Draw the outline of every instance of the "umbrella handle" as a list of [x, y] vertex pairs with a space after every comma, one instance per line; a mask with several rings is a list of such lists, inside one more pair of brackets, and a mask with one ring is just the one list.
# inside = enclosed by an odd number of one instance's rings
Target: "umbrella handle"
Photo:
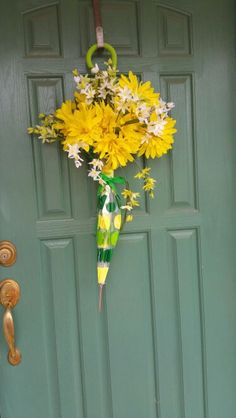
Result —
[[98, 305], [98, 309], [100, 313], [102, 310], [102, 302], [103, 290], [103, 286], [105, 285], [100, 284], [99, 287], [99, 292]]
[[[97, 44], [93, 44], [88, 50], [86, 56], [86, 63], [88, 68], [91, 69], [94, 67], [92, 60], [92, 56], [97, 49], [99, 48]], [[111, 55], [112, 65], [116, 70], [117, 64], [117, 54], [115, 50], [110, 44], [106, 43], [104, 43], [104, 49], [106, 49]]]

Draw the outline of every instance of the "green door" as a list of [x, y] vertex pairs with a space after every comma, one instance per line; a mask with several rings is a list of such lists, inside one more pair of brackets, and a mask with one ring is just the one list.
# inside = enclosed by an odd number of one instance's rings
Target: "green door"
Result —
[[[113, 0], [101, 2], [106, 41], [117, 47], [119, 71], [126, 72], [131, 69], [144, 80], [151, 80], [165, 98], [177, 103], [173, 113], [177, 120], [178, 132], [174, 149], [170, 155], [151, 164], [153, 173], [158, 180], [158, 196], [152, 202], [143, 197], [133, 223], [126, 226], [114, 256], [106, 290], [103, 313], [98, 314], [97, 303], [95, 228], [96, 218], [96, 189], [88, 179], [86, 169], [77, 169], [56, 146], [42, 146], [27, 135], [26, 128], [37, 121], [37, 113], [53, 111], [63, 99], [71, 97], [74, 86], [71, 72], [76, 66], [82, 72], [86, 71], [84, 58], [87, 48], [95, 40], [91, 0], [64, 0], [49, 3], [44, 0], [1, 0], [0, 20], [0, 240], [11, 240], [17, 247], [18, 256], [15, 266], [0, 269], [0, 281], [9, 276], [18, 281], [21, 287], [21, 300], [14, 311], [17, 344], [22, 352], [22, 364], [15, 368], [7, 363], [7, 346], [0, 331], [0, 417], [8, 418], [236, 418], [236, 267], [235, 258], [236, 232], [234, 99], [235, 65], [234, 13], [233, 0], [165, 0], [160, 3], [149, 0]], [[131, 178], [133, 168], [127, 168]]]

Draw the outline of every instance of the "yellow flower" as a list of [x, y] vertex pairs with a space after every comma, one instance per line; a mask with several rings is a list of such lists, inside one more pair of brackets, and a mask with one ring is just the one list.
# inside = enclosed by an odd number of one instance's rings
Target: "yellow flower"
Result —
[[152, 191], [154, 189], [156, 181], [154, 178], [150, 177], [148, 177], [145, 181], [143, 186], [143, 190], [148, 191]]
[[168, 117], [165, 119], [166, 123], [160, 136], [151, 135], [151, 134], [147, 135], [142, 141], [138, 154], [138, 156], [145, 154], [146, 158], [153, 158], [160, 157], [164, 154], [166, 154], [168, 150], [172, 148], [173, 141], [174, 143], [173, 134], [177, 131], [174, 127], [176, 122], [173, 118]]
[[136, 199], [140, 197], [140, 193], [136, 192], [131, 191], [133, 190], [128, 189], [124, 189], [122, 192], [122, 196], [126, 199], [127, 199], [127, 203], [126, 205], [131, 207], [132, 208], [136, 206], [139, 206], [139, 202]]
[[70, 100], [65, 101], [67, 102], [62, 103], [62, 104], [61, 108], [57, 109], [55, 113], [56, 118], [60, 120], [57, 123], [56, 121], [55, 127], [61, 131], [65, 136], [68, 134], [68, 127], [73, 117], [73, 112], [75, 107], [74, 103]]
[[30, 134], [34, 134], [38, 135], [38, 138], [42, 140], [43, 143], [47, 142], [48, 143], [52, 143], [56, 141], [57, 140], [61, 139], [60, 136], [59, 132], [55, 127], [55, 116], [51, 114], [47, 115], [41, 114], [40, 115], [41, 120], [42, 118], [41, 125], [37, 125], [33, 127], [28, 128], [28, 133]]
[[100, 117], [100, 122], [99, 127], [101, 128], [100, 135], [97, 135], [94, 141], [94, 152], [99, 154], [99, 159], [105, 159], [106, 162], [103, 170], [114, 170], [120, 166], [126, 166], [129, 161], [132, 162], [134, 159], [133, 154], [137, 153], [140, 142], [140, 134], [137, 129], [137, 124], [131, 124], [125, 125], [127, 120], [126, 117], [118, 114], [112, 109], [110, 105], [106, 105], [103, 103], [96, 105], [98, 113]]
[[159, 93], [155, 93], [154, 89], [151, 85], [150, 81], [146, 82], [139, 82], [138, 77], [131, 72], [133, 71], [129, 71], [128, 77], [122, 74], [121, 75], [119, 82], [120, 87], [123, 88], [127, 87], [132, 93], [134, 97], [141, 101], [144, 101], [151, 105], [154, 104], [158, 104], [159, 100]]
[[128, 214], [126, 217], [126, 222], [131, 222], [133, 219], [133, 215], [132, 214]]
[[[64, 151], [68, 152], [68, 157], [74, 159], [76, 167], [80, 166], [85, 153], [91, 159], [92, 167], [88, 175], [96, 180], [104, 187], [105, 183], [100, 172], [112, 177], [114, 171], [121, 166], [125, 167], [129, 162], [133, 162], [136, 157], [157, 158], [168, 152], [174, 141], [173, 136], [176, 131], [175, 126], [176, 121], [168, 115], [174, 104], [165, 102], [160, 98], [160, 94], [155, 92], [150, 81], [146, 82], [140, 81], [137, 76], [130, 71], [127, 75], [121, 75], [119, 79], [109, 59], [106, 71], [100, 71], [97, 65], [92, 69], [93, 76], [80, 74], [77, 69], [73, 70], [74, 79], [76, 86], [73, 99], [65, 101], [52, 115], [39, 114], [40, 123], [34, 127], [27, 128], [30, 134], [36, 134], [41, 141], [51, 143], [57, 140], [61, 141]], [[127, 188], [122, 193], [125, 205], [120, 208], [125, 211], [124, 216], [130, 222], [133, 218], [133, 209], [139, 205], [140, 194]], [[141, 179], [143, 190], [149, 194], [150, 198], [154, 198], [154, 191], [156, 180], [150, 176], [150, 168], [146, 167], [136, 173], [135, 179]], [[98, 225], [104, 229], [109, 229], [110, 217], [100, 217], [98, 219]], [[121, 215], [116, 215], [114, 223], [118, 230], [121, 226]], [[100, 168], [95, 166], [94, 161], [100, 162]]]
[[136, 192], [131, 191], [133, 190], [128, 189], [124, 189], [122, 192], [123, 197], [126, 198], [135, 198], [139, 197], [140, 193]]
[[99, 127], [101, 121], [101, 117], [97, 113], [96, 106], [89, 106], [83, 103], [82, 102], [78, 108], [74, 110], [74, 106], [69, 101], [65, 103], [64, 102], [61, 108], [56, 111], [56, 117], [62, 121], [57, 123], [56, 127], [62, 131], [66, 139], [63, 142], [64, 150], [68, 149], [68, 145], [77, 143], [79, 146], [87, 151], [89, 150], [90, 145], [92, 145], [95, 138], [100, 136], [101, 130]]
[[84, 94], [82, 94], [76, 91], [74, 94], [75, 100], [77, 104], [78, 108], [81, 103], [86, 103], [86, 95]]
[[133, 177], [139, 179], [144, 178], [149, 175], [149, 173], [151, 169], [149, 168], [145, 168], [143, 169], [137, 173], [137, 174]]

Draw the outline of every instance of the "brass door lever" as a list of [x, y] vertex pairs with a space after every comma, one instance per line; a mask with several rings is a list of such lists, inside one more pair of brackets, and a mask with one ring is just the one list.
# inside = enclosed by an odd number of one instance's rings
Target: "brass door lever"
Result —
[[16, 348], [15, 341], [14, 323], [12, 314], [12, 310], [18, 302], [20, 298], [20, 288], [19, 284], [15, 281], [8, 278], [0, 282], [0, 303], [5, 309], [3, 317], [3, 329], [5, 338], [9, 349], [8, 356], [8, 360], [10, 364], [14, 366], [19, 364], [21, 361], [21, 354], [18, 348]]

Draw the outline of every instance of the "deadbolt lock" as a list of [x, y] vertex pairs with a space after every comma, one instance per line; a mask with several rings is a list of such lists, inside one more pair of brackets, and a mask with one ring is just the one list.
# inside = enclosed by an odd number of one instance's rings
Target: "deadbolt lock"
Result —
[[0, 241], [0, 265], [6, 267], [8, 267], [14, 264], [16, 260], [16, 248], [14, 244], [12, 242], [8, 241], [4, 240], [6, 241]]

